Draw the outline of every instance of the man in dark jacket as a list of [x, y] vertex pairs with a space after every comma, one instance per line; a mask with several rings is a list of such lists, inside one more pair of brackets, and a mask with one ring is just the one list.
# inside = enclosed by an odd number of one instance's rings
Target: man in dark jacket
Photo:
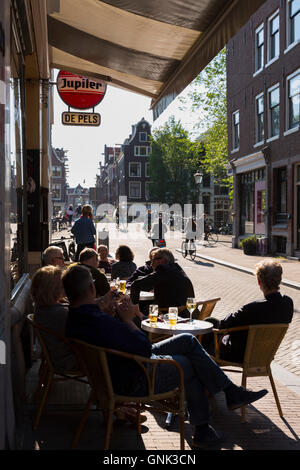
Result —
[[137, 268], [133, 273], [127, 280], [127, 286], [129, 286], [137, 279], [141, 277], [147, 276], [147, 275], [152, 273], [153, 271], [152, 264], [152, 255], [153, 257], [155, 251], [159, 249], [158, 247], [154, 247], [149, 250], [149, 260], [146, 261], [144, 265]]
[[[215, 328], [221, 329], [260, 324], [285, 323], [290, 323], [293, 316], [293, 302], [290, 297], [283, 295], [279, 292], [282, 275], [282, 267], [278, 261], [265, 259], [256, 265], [256, 275], [259, 286], [264, 295], [264, 299], [251, 302], [243, 306], [237, 311], [226, 316], [222, 321], [209, 316], [206, 320], [214, 324]], [[242, 363], [247, 341], [247, 331], [240, 331], [231, 333], [223, 337], [220, 347], [220, 356], [221, 358]], [[209, 334], [202, 337], [202, 344], [208, 352], [214, 353], [213, 336]]]
[[[133, 321], [134, 316], [140, 312], [125, 298], [120, 304], [113, 301], [113, 295], [110, 291], [101, 302], [100, 307], [95, 302], [95, 288], [91, 273], [85, 266], [75, 266], [63, 273], [63, 280], [64, 288], [70, 302], [69, 313], [66, 326], [66, 336], [92, 344], [155, 359], [163, 357], [172, 358], [182, 367], [185, 381], [185, 395], [191, 423], [196, 426], [192, 446], [201, 448], [220, 444], [220, 435], [208, 424], [209, 416], [209, 408], [206, 393], [206, 389], [214, 394], [224, 390], [228, 409], [233, 410], [262, 398], [268, 390], [253, 392], [235, 385], [209, 356], [195, 337], [189, 334], [178, 335], [156, 344], [151, 344], [146, 334], [137, 327]], [[148, 384], [142, 368], [134, 361], [108, 355], [108, 363], [113, 385], [117, 393], [135, 396], [148, 394]], [[156, 393], [163, 393], [178, 386], [178, 375], [173, 365], [168, 363], [156, 368]], [[114, 317], [117, 312], [118, 318]]]
[[135, 280], [131, 285], [131, 299], [134, 305], [138, 303], [140, 291], [149, 291], [154, 290], [155, 303], [160, 307], [179, 306], [185, 305], [187, 297], [194, 297], [194, 291], [192, 283], [181, 267], [177, 264], [171, 251], [165, 248], [161, 248], [154, 252], [151, 263], [154, 272], [141, 279]]

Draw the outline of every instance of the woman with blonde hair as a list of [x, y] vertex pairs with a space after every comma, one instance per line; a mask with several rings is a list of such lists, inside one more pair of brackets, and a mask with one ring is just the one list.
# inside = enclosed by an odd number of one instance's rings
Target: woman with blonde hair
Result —
[[[39, 269], [33, 276], [31, 286], [31, 296], [34, 302], [35, 322], [47, 328], [55, 331], [63, 335], [65, 334], [65, 329], [68, 313], [68, 304], [63, 302], [65, 296], [62, 282], [62, 270], [54, 266], [50, 265]], [[78, 370], [79, 368], [74, 355], [67, 345], [54, 336], [41, 331], [41, 335], [47, 346], [54, 365], [57, 370]]]

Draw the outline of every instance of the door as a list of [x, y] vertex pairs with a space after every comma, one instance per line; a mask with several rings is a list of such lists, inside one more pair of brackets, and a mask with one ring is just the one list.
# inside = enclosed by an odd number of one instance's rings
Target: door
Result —
[[266, 199], [265, 181], [257, 181], [259, 182], [255, 182], [255, 222], [254, 233], [257, 234], [264, 235], [265, 233], [264, 213], [266, 204], [265, 197]]

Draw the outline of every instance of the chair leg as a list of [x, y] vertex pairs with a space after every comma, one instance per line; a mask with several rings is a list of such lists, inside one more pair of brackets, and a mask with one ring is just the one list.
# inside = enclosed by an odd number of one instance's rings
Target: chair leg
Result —
[[43, 411], [45, 407], [47, 399], [50, 389], [53, 377], [53, 373], [51, 371], [48, 376], [45, 384], [45, 388], [40, 406], [34, 422], [33, 429], [36, 430], [39, 424], [40, 418]]
[[39, 378], [39, 383], [33, 397], [34, 401], [37, 401], [41, 392], [45, 379], [46, 376], [48, 371], [47, 364], [43, 363], [42, 363], [40, 367], [39, 374], [40, 380]]
[[185, 413], [183, 412], [181, 413], [180, 414], [180, 450], [185, 450], [184, 430], [184, 421]]
[[141, 434], [141, 405], [140, 403], [136, 403], [137, 415], [137, 430], [138, 434]]
[[106, 428], [106, 432], [104, 446], [104, 450], [108, 450], [109, 448], [111, 432], [112, 432], [113, 418], [114, 410], [109, 410], [107, 420]]
[[80, 436], [85, 425], [87, 420], [89, 411], [92, 401], [90, 396], [87, 403], [81, 420], [74, 439], [72, 444], [72, 448], [76, 448], [77, 447]]
[[283, 413], [281, 407], [279, 399], [275, 385], [272, 374], [270, 368], [269, 370], [269, 377], [273, 392], [276, 403], [280, 417], [283, 417]]
[[[245, 423], [245, 407], [244, 405], [241, 409], [241, 422], [244, 423]], [[242, 381], [241, 385], [245, 388], [246, 388], [247, 376], [243, 373], [242, 377]]]

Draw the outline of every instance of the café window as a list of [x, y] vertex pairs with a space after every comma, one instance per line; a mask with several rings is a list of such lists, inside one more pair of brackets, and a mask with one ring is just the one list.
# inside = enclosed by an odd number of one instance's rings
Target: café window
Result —
[[279, 57], [279, 43], [280, 45], [279, 38], [279, 13], [278, 11], [268, 19], [268, 60], [269, 62], [274, 60]]
[[256, 143], [260, 143], [264, 141], [264, 98], [263, 94], [261, 94], [256, 97]]
[[275, 223], [286, 223], [287, 217], [287, 172], [286, 167], [281, 167], [283, 168], [276, 169], [275, 172], [276, 201], [275, 202], [276, 206]]
[[270, 89], [269, 88], [268, 94], [269, 116], [269, 137], [271, 138], [279, 135], [279, 122], [280, 100], [280, 93], [279, 84], [276, 84], [275, 86]]
[[129, 182], [129, 197], [132, 198], [141, 198], [141, 183], [139, 182]]
[[288, 82], [287, 91], [288, 95], [287, 100], [288, 114], [287, 112], [288, 122], [287, 124], [289, 129], [295, 128], [299, 126], [300, 106], [300, 68], [293, 74], [287, 78], [287, 84]]
[[57, 184], [53, 184], [52, 187], [52, 198], [55, 199], [61, 199], [61, 185]]
[[262, 23], [257, 29], [255, 33], [255, 72], [258, 72], [262, 70], [264, 65], [264, 26]]
[[129, 176], [132, 177], [140, 177], [141, 175], [141, 165], [140, 163], [130, 162], [129, 165]]
[[287, 45], [290, 46], [296, 43], [300, 40], [300, 0], [288, 0], [287, 3]]
[[233, 137], [233, 150], [237, 150], [239, 149], [240, 141], [240, 120], [239, 111], [235, 111], [237, 112], [234, 112], [232, 117]]

